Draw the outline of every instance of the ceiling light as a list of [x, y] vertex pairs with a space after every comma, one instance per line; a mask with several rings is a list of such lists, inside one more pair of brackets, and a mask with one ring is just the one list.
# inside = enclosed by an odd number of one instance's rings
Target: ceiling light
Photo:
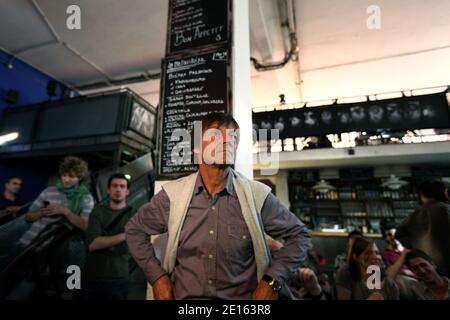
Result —
[[333, 186], [329, 184], [324, 180], [320, 180], [317, 184], [312, 187], [313, 190], [320, 193], [326, 193], [332, 190], [333, 190], [337, 189]]
[[398, 190], [402, 187], [408, 184], [408, 182], [402, 180], [396, 176], [394, 175], [390, 175], [390, 177], [384, 181], [381, 185], [383, 188], [387, 188], [391, 190]]
[[15, 140], [19, 137], [19, 133], [17, 132], [12, 132], [14, 133], [3, 134], [5, 135], [0, 135], [0, 145], [2, 145], [8, 142]]

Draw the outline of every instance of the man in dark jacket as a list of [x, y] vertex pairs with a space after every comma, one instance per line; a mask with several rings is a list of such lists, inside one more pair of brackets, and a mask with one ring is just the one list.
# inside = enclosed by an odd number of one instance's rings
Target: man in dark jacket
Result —
[[415, 211], [407, 218], [403, 221], [397, 229], [396, 237], [405, 247], [418, 249], [423, 251], [431, 257], [437, 264], [439, 273], [446, 276], [450, 276], [450, 207], [444, 192], [445, 188], [444, 184], [439, 181], [426, 181], [420, 185], [419, 192], [423, 205]]

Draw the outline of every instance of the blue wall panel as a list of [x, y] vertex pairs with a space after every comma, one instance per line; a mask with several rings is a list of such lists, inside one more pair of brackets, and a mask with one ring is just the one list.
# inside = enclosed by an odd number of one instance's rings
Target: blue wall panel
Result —
[[[12, 56], [0, 50], [0, 110], [8, 106], [3, 98], [7, 91], [11, 89], [15, 90], [19, 92], [19, 97], [17, 103], [11, 106], [16, 106], [40, 103], [41, 102], [48, 101], [47, 86], [48, 81], [53, 79], [47, 75], [32, 67], [20, 60], [16, 59], [11, 60]], [[52, 97], [52, 100], [62, 99], [63, 90], [67, 87], [59, 83], [59, 96], [55, 97]], [[10, 60], [14, 67], [11, 70], [4, 65]]]
[[[0, 120], [1, 118], [2, 110], [8, 106], [3, 98], [7, 91], [12, 89], [19, 92], [19, 96], [18, 100], [14, 105], [8, 105], [12, 107], [40, 103], [50, 100], [47, 94], [47, 82], [54, 79], [22, 61], [17, 59], [12, 59], [12, 56], [0, 50]], [[22, 198], [27, 201], [33, 200], [47, 185], [51, 169], [36, 165], [32, 162], [20, 161], [6, 161], [0, 160], [0, 192], [4, 191], [4, 182], [6, 178], [12, 175], [19, 175], [24, 179], [21, 194]], [[57, 101], [63, 97], [63, 91], [66, 87], [59, 82], [59, 96], [51, 98]], [[11, 70], [4, 65], [10, 61], [14, 67]]]

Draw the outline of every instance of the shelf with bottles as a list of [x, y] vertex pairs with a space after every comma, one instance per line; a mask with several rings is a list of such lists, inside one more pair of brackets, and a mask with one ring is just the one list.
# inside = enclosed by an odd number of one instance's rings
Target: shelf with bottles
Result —
[[[311, 201], [314, 200], [332, 200], [337, 201], [352, 200], [356, 201], [371, 200], [387, 199], [407, 201], [416, 201], [417, 199], [414, 195], [406, 191], [395, 191], [371, 188], [369, 189], [364, 189], [364, 187], [360, 185], [352, 187], [343, 187], [336, 190], [331, 191], [323, 193], [313, 192], [308, 195], [308, 193], [303, 193], [302, 199]], [[294, 197], [294, 199], [300, 196]]]
[[342, 223], [344, 229], [351, 230], [359, 229], [360, 230], [367, 229], [368, 227], [368, 225], [367, 220], [363, 219], [347, 218], [343, 218]]
[[316, 216], [327, 217], [341, 217], [341, 213], [338, 211], [332, 211], [318, 210], [315, 212]]
[[384, 200], [372, 200], [370, 201], [366, 201], [365, 204], [367, 212], [368, 217], [371, 218], [380, 218], [394, 217], [394, 210], [392, 209], [392, 205], [388, 202]]
[[391, 199], [395, 201], [415, 201], [417, 202], [419, 200], [418, 195], [414, 187], [409, 190], [407, 188], [403, 188], [399, 190], [385, 190], [385, 188], [382, 192], [381, 197], [385, 199]]
[[313, 196], [313, 192], [307, 188], [304, 187], [299, 185], [290, 185], [289, 190], [289, 197], [291, 202], [304, 201], [310, 201]]
[[343, 187], [339, 188], [337, 192], [338, 194], [338, 198], [341, 200], [360, 200], [375, 199], [379, 199], [380, 197], [380, 191], [373, 188], [366, 189], [361, 185], [355, 185], [357, 186], [347, 187]]
[[351, 217], [359, 217], [357, 218], [365, 217], [367, 216], [367, 212], [363, 201], [340, 201], [340, 206], [342, 214], [342, 216]]
[[342, 221], [340, 218], [336, 217], [327, 217], [315, 216], [314, 219], [314, 229], [319, 230], [326, 228], [329, 229], [335, 229], [337, 225], [338, 227], [342, 225]]
[[392, 205], [394, 209], [400, 208], [405, 209], [416, 209], [420, 204], [418, 200], [392, 200]]
[[394, 209], [396, 219], [397, 218], [405, 218], [409, 216], [413, 211], [414, 210], [408, 209]]
[[323, 202], [322, 201], [318, 202], [315, 202], [311, 203], [311, 206], [319, 210], [323, 209], [324, 210], [332, 210], [341, 212], [340, 211], [340, 207], [341, 209], [340, 203], [337, 201], [327, 201]]

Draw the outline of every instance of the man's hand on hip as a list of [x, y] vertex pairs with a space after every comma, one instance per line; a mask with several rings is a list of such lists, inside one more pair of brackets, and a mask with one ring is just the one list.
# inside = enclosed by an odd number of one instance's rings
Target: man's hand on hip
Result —
[[274, 292], [272, 288], [267, 282], [262, 280], [259, 284], [255, 291], [253, 292], [252, 297], [253, 300], [277, 300], [278, 298], [278, 294]]
[[170, 279], [167, 275], [165, 275], [156, 280], [152, 287], [153, 289], [154, 299], [157, 300], [172, 300], [174, 299], [173, 292], [173, 285]]

